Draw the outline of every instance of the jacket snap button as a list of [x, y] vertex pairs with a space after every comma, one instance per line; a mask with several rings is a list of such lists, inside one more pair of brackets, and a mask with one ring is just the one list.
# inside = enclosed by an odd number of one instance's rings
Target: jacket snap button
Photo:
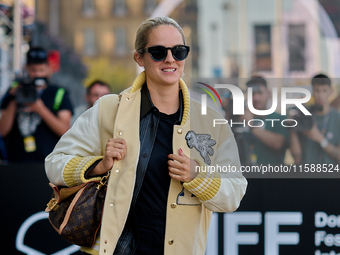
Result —
[[[113, 207], [113, 203], [110, 203], [110, 207]], [[107, 242], [106, 239], [105, 242]]]
[[172, 203], [171, 206], [171, 208], [176, 208], [177, 204], [176, 203]]
[[116, 169], [115, 172], [118, 173], [119, 173], [119, 169]]
[[182, 134], [182, 129], [179, 128], [177, 131], [178, 134]]
[[107, 240], [106, 239], [104, 243], [107, 244]]
[[172, 240], [171, 238], [168, 243], [170, 244], [168, 245], [172, 245], [174, 242], [173, 238]]
[[118, 134], [120, 136], [122, 136], [123, 132], [121, 131], [119, 131]]
[[126, 97], [126, 101], [129, 101], [129, 97]]

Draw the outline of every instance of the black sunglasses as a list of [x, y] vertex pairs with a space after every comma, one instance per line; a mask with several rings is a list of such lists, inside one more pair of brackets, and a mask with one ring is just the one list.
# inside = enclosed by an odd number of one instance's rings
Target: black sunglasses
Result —
[[142, 54], [143, 53], [149, 53], [152, 59], [156, 61], [161, 61], [165, 59], [167, 56], [169, 48], [170, 49], [174, 58], [175, 59], [179, 61], [186, 59], [190, 50], [190, 47], [185, 45], [177, 45], [173, 47], [155, 46], [149, 47], [144, 49], [138, 50], [138, 53]]

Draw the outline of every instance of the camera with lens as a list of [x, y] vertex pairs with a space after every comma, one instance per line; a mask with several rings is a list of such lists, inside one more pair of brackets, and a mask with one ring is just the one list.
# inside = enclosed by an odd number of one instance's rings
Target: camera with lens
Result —
[[297, 125], [293, 128], [297, 131], [302, 131], [311, 130], [314, 124], [314, 120], [312, 116], [315, 113], [323, 110], [323, 107], [320, 105], [312, 105], [312, 106], [307, 108], [307, 109], [312, 115], [306, 115], [300, 111], [301, 110], [296, 107], [290, 108], [288, 111], [288, 115], [297, 122]]
[[19, 105], [23, 105], [29, 103], [33, 103], [37, 100], [38, 96], [37, 86], [38, 87], [46, 85], [47, 85], [47, 79], [45, 78], [36, 78], [32, 80], [26, 79], [22, 79], [18, 80], [19, 86], [19, 87], [16, 94], [16, 100]]

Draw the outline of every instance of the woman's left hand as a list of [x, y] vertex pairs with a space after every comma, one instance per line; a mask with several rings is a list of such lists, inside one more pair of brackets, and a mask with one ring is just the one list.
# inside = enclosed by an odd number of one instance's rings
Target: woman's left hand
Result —
[[197, 165], [198, 167], [199, 165], [196, 161], [192, 160], [183, 153], [182, 149], [179, 149], [179, 153], [178, 155], [174, 154], [169, 154], [168, 157], [170, 160], [168, 161], [168, 165], [169, 173], [170, 177], [176, 180], [184, 182], [188, 182], [192, 181], [197, 175], [199, 173], [195, 171]]

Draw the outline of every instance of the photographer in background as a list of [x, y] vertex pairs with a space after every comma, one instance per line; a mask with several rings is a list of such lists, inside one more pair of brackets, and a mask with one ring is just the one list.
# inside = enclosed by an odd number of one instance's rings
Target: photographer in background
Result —
[[[289, 139], [289, 133], [286, 128], [279, 124], [283, 119], [281, 115], [275, 112], [265, 116], [256, 116], [247, 109], [246, 109], [244, 117], [247, 124], [250, 119], [263, 119], [264, 125], [260, 127], [250, 127], [250, 134], [249, 141], [250, 145], [253, 149], [251, 155], [253, 163], [258, 164], [267, 164], [278, 165], [283, 164], [283, 162]], [[247, 87], [252, 87], [253, 90], [252, 101], [254, 108], [258, 110], [266, 110], [268, 101], [271, 97], [271, 93], [268, 89], [266, 80], [259, 76], [254, 76], [246, 83]], [[271, 122], [264, 121], [265, 119], [274, 119], [279, 120], [273, 126]]]
[[48, 80], [52, 74], [49, 66], [47, 53], [42, 47], [33, 47], [27, 53], [27, 58], [26, 69], [29, 79], [14, 82], [3, 98], [1, 104], [0, 132], [4, 140], [9, 162], [43, 162], [46, 156], [51, 152], [61, 136], [69, 129], [73, 110], [71, 102], [68, 93], [65, 89], [48, 84]]
[[318, 109], [312, 112], [313, 121], [314, 123], [309, 130], [304, 130], [300, 132], [296, 132], [296, 130], [291, 130], [291, 150], [296, 164], [305, 163], [324, 163], [328, 164], [331, 163], [335, 164], [340, 162], [340, 131], [339, 127], [340, 123], [340, 113], [333, 109], [330, 105], [329, 99], [333, 92], [331, 85], [331, 80], [325, 74], [318, 74], [312, 78], [312, 84], [313, 94], [315, 101], [314, 109]]

